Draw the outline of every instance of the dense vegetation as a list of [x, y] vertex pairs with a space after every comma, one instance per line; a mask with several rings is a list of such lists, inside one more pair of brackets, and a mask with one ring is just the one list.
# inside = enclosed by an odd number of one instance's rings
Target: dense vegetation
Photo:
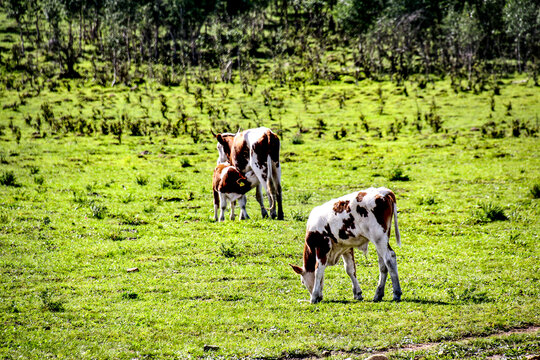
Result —
[[[518, 358], [539, 353], [540, 248], [540, 170], [538, 102], [540, 95], [535, 72], [535, 20], [528, 20], [518, 62], [505, 15], [511, 8], [527, 2], [422, 3], [372, 2], [371, 16], [346, 18], [360, 2], [254, 2], [248, 7], [206, 1], [173, 42], [167, 29], [172, 2], [101, 3], [52, 1], [2, 2], [10, 17], [0, 13], [0, 358], [142, 359], [147, 358], [365, 358], [369, 353], [388, 351], [393, 359]], [[340, 265], [326, 270], [325, 300], [316, 307], [308, 303], [308, 294], [287, 264], [301, 264], [306, 219], [311, 209], [329, 199], [369, 186], [387, 186], [396, 192], [403, 246], [395, 247], [404, 295], [400, 304], [390, 302], [389, 289], [383, 303], [372, 303], [378, 275], [377, 259], [373, 247], [366, 258], [357, 254], [358, 276], [366, 301], [353, 302], [350, 281]], [[285, 221], [261, 220], [253, 194], [248, 199], [249, 221], [214, 223], [210, 179], [218, 154], [210, 130], [234, 130], [261, 125], [270, 127], [281, 135]], [[483, 31], [471, 57], [463, 57], [449, 44], [442, 46], [444, 24], [451, 14], [488, 26], [480, 17], [483, 6], [494, 6], [493, 31]], [[404, 36], [404, 31], [390, 31], [396, 24], [417, 25], [409, 52], [402, 52], [405, 65], [392, 67], [392, 36]], [[433, 348], [404, 351], [407, 346], [435, 341]], [[532, 15], [539, 7], [533, 2], [522, 8]], [[17, 3], [26, 7], [19, 19], [14, 14]], [[527, 332], [494, 336], [518, 328]], [[58, 9], [58, 17], [48, 17], [52, 8]], [[446, 61], [444, 51], [456, 51]]]
[[[269, 59], [280, 67], [275, 69], [274, 78], [282, 82], [334, 80], [346, 75], [356, 78], [376, 78], [386, 74], [401, 81], [416, 73], [471, 77], [486, 72], [529, 71], [537, 79], [540, 44], [540, 4], [533, 0], [472, 0], [468, 1], [396, 0], [375, 1], [359, 0], [336, 1], [306, 0], [297, 1], [279, 0], [232, 1], [216, 0], [201, 1], [183, 0], [138, 1], [22, 0], [2, 0], [0, 4], [14, 22], [14, 31], [18, 41], [9, 47], [2, 47], [2, 62], [10, 69], [23, 69], [33, 75], [38, 74], [93, 78], [102, 83], [133, 82], [149, 76], [167, 84], [177, 84], [196, 67], [204, 74], [208, 68], [220, 68], [220, 80], [249, 82], [261, 72], [260, 59]], [[232, 79], [232, 70], [239, 70], [239, 79]], [[55, 66], [48, 66], [51, 59]]]

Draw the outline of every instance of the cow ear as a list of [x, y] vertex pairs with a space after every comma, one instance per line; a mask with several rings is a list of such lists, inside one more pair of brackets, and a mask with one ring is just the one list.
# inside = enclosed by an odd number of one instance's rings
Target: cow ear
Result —
[[224, 145], [225, 143], [225, 142], [221, 134], [217, 134], [216, 136], [216, 140], [221, 144]]
[[305, 273], [303, 268], [299, 267], [295, 265], [290, 264], [288, 264], [292, 267], [293, 271], [300, 275], [303, 275]]

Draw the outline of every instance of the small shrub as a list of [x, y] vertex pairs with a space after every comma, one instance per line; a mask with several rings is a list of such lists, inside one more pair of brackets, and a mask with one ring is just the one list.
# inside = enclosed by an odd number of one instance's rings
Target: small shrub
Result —
[[134, 197], [133, 194], [130, 193], [125, 196], [124, 196], [120, 199], [122, 203], [126, 204], [131, 202], [134, 201]]
[[192, 167], [192, 165], [189, 160], [184, 158], [185, 159], [181, 159], [181, 167], [184, 168], [188, 167]]
[[503, 221], [508, 220], [508, 217], [506, 216], [502, 207], [493, 203], [489, 202], [490, 203], [483, 203], [479, 205], [480, 209], [477, 213], [477, 218], [478, 222], [486, 222]]
[[47, 289], [42, 291], [39, 295], [40, 298], [42, 302], [42, 305], [43, 309], [53, 312], [60, 312], [64, 311], [64, 306], [62, 301], [60, 300], [53, 300], [52, 297], [52, 293]]
[[232, 243], [228, 245], [222, 243], [220, 246], [220, 249], [221, 255], [227, 258], [236, 258], [238, 255], [238, 251], [237, 253], [236, 247], [234, 243]]
[[307, 220], [308, 216], [307, 214], [300, 210], [292, 210], [291, 213], [291, 218], [296, 221], [303, 222], [304, 222]]
[[530, 193], [534, 199], [536, 199], [540, 198], [540, 184], [536, 184], [530, 189]]
[[300, 194], [298, 197], [301, 204], [308, 204], [308, 203], [310, 199], [313, 195], [313, 193], [302, 193], [304, 194]]
[[403, 170], [400, 168], [395, 168], [390, 171], [388, 178], [391, 181], [408, 181], [410, 180], [409, 176], [404, 174]]
[[0, 176], [0, 185], [7, 186], [18, 187], [22, 186], [21, 185], [17, 183], [15, 175], [12, 171], [4, 171]]
[[29, 169], [31, 175], [35, 175], [39, 173], [40, 170], [39, 167], [35, 166], [30, 166]]
[[73, 191], [73, 202], [80, 204], [84, 204], [88, 202], [87, 197], [83, 192]]
[[161, 185], [162, 189], [180, 189], [182, 186], [182, 182], [181, 180], [176, 178], [172, 175], [168, 175], [162, 179]]
[[42, 186], [44, 183], [44, 177], [42, 176], [35, 176], [34, 179], [34, 183], [38, 185], [38, 186]]
[[122, 294], [122, 299], [131, 300], [139, 299], [138, 298], [138, 294], [134, 292], [130, 291], [127, 291]]
[[299, 132], [295, 134], [292, 139], [292, 144], [296, 145], [303, 144], [304, 142], [300, 133], [301, 132]]
[[90, 208], [93, 217], [99, 219], [103, 219], [106, 215], [107, 211], [107, 207], [105, 205], [99, 204], [95, 204], [95, 203], [90, 206]]
[[113, 231], [109, 236], [110, 240], [115, 241], [121, 241], [125, 240], [125, 236], [123, 236], [120, 232], [116, 231]]
[[144, 186], [148, 184], [148, 178], [145, 176], [137, 176], [136, 179], [136, 183], [141, 186]]
[[433, 196], [427, 196], [419, 198], [418, 203], [420, 205], [433, 205], [437, 203], [437, 201], [435, 197]]

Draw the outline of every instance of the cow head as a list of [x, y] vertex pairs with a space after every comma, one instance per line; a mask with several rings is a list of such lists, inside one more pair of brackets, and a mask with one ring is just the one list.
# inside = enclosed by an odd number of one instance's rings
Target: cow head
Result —
[[290, 264], [288, 264], [292, 267], [293, 271], [301, 276], [301, 282], [307, 289], [311, 296], [315, 283], [315, 273], [306, 271], [304, 268]]
[[235, 134], [229, 133], [216, 134], [217, 145], [217, 149], [219, 153], [219, 157], [217, 162], [218, 164], [227, 162], [231, 162], [230, 161], [231, 150], [234, 139]]

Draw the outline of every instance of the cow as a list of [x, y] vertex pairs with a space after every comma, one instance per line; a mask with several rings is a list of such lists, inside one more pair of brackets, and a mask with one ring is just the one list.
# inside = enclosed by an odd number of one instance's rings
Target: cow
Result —
[[356, 277], [356, 267], [354, 257], [354, 248], [360, 248], [366, 255], [369, 242], [375, 245], [378, 257], [380, 275], [377, 289], [373, 300], [377, 302], [383, 298], [387, 276], [389, 271], [393, 287], [393, 301], [400, 302], [402, 293], [399, 282], [396, 258], [396, 254], [389, 245], [392, 217], [394, 217], [395, 233], [397, 244], [401, 246], [397, 217], [396, 197], [392, 191], [384, 187], [372, 188], [356, 192], [331, 200], [320, 206], [314, 208], [311, 212], [307, 222], [307, 227], [303, 257], [303, 267], [290, 265], [297, 274], [301, 275], [302, 284], [306, 287], [311, 296], [310, 303], [319, 303], [323, 297], [323, 281], [325, 268], [336, 264], [341, 256], [344, 261], [344, 267], [352, 282], [354, 300], [362, 300], [362, 293]]
[[[256, 190], [256, 197], [261, 207], [261, 214], [263, 218], [268, 216], [268, 213], [264, 206], [263, 196], [261, 188], [264, 187], [269, 199], [270, 207], [269, 209], [271, 218], [276, 218], [280, 220], [284, 218], [282, 206], [281, 170], [279, 158], [280, 148], [280, 141], [277, 135], [265, 126], [253, 129], [249, 129], [235, 134], [231, 133], [216, 134], [217, 144], [217, 148], [219, 153], [218, 164], [227, 162], [238, 169], [241, 173], [245, 174], [252, 170], [258, 180], [258, 184]], [[277, 214], [276, 211], [276, 202], [277, 204]]]
[[[228, 163], [223, 164], [218, 164], [214, 170], [213, 179], [214, 211], [214, 217], [215, 221], [224, 221], [224, 215], [227, 205], [227, 201], [231, 201], [231, 209], [230, 220], [234, 220], [235, 216], [234, 212], [237, 199], [241, 208], [240, 220], [249, 219], [246, 209], [246, 193], [258, 184], [258, 180], [252, 171], [248, 172], [245, 176], [238, 171], [239, 170]], [[218, 218], [218, 207], [221, 209], [219, 219]]]

